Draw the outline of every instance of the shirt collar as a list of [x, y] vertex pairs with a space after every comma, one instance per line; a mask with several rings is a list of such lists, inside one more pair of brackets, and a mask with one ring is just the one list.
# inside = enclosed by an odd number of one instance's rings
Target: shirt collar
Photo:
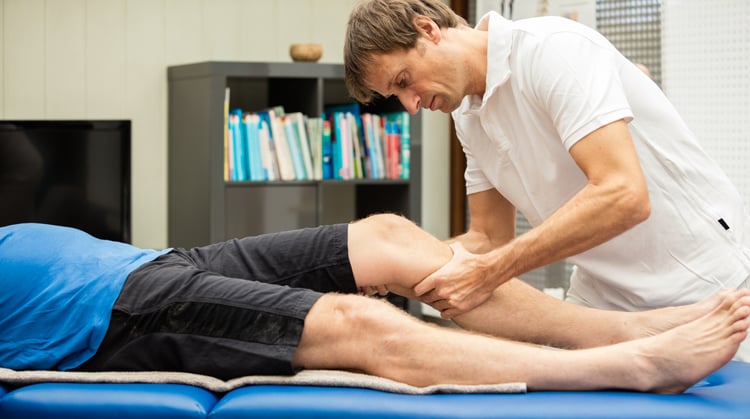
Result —
[[459, 110], [461, 114], [480, 112], [495, 90], [506, 82], [511, 75], [510, 64], [510, 57], [512, 46], [512, 21], [506, 19], [496, 12], [490, 11], [481, 18], [475, 29], [488, 31], [487, 69], [485, 91], [481, 99], [476, 95], [470, 95], [464, 98], [463, 104]]

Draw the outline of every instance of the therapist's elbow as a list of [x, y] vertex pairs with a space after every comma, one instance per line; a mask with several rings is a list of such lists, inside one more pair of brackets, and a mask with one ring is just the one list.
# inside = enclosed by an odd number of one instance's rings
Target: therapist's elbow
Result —
[[651, 211], [651, 204], [648, 192], [646, 188], [632, 185], [627, 185], [624, 189], [620, 199], [620, 206], [623, 216], [623, 221], [628, 229], [633, 227], [645, 221], [650, 217]]

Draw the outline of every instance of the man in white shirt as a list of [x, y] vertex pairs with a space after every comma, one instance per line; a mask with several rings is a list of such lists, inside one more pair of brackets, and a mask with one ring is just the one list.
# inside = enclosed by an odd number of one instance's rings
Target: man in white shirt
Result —
[[[551, 16], [512, 22], [491, 11], [474, 29], [437, 0], [371, 0], [355, 9], [350, 18], [345, 49], [346, 83], [355, 99], [366, 102], [377, 96], [397, 96], [406, 109], [414, 114], [421, 108], [451, 112], [467, 159], [466, 181], [470, 214], [470, 230], [454, 239], [454, 260], [414, 288], [424, 301], [440, 309], [446, 318], [472, 316], [472, 309], [492, 298], [506, 309], [495, 315], [495, 329], [484, 331], [519, 338], [535, 333], [529, 319], [557, 319], [563, 324], [582, 320], [564, 313], [537, 309], [540, 294], [518, 284], [517, 275], [568, 257], [575, 266], [567, 299], [586, 306], [634, 311], [699, 301], [723, 288], [746, 287], [750, 269], [750, 226], [742, 198], [721, 169], [709, 158], [658, 86], [596, 31], [570, 20]], [[535, 228], [516, 238], [514, 229], [517, 208]], [[750, 345], [746, 343], [735, 358], [750, 361]]]

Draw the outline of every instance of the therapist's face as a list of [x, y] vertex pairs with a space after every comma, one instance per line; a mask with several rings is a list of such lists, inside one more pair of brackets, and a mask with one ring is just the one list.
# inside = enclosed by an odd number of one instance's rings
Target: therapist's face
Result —
[[459, 106], [465, 94], [463, 86], [465, 78], [460, 65], [455, 65], [450, 57], [444, 57], [439, 45], [420, 38], [416, 47], [408, 50], [400, 50], [385, 54], [378, 54], [373, 56], [374, 65], [370, 67], [365, 81], [370, 89], [385, 97], [396, 96], [408, 112], [415, 114], [421, 108], [449, 113]]

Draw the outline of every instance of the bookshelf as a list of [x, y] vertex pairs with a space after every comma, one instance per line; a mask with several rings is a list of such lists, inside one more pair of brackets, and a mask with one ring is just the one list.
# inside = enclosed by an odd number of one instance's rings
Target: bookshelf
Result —
[[[379, 212], [399, 212], [419, 224], [421, 207], [421, 124], [419, 115], [411, 115], [411, 174], [409, 179], [382, 180], [378, 179], [226, 182], [224, 178], [224, 106], [225, 88], [230, 87], [230, 108], [238, 107], [253, 112], [281, 104], [287, 112], [301, 112], [307, 115], [320, 115], [326, 106], [352, 102], [345, 88], [343, 66], [338, 64], [234, 62], [202, 62], [168, 67], [168, 244], [173, 247], [191, 247], [243, 236], [349, 221]], [[396, 100], [390, 100], [363, 108], [361, 112], [382, 113], [404, 110]]]

